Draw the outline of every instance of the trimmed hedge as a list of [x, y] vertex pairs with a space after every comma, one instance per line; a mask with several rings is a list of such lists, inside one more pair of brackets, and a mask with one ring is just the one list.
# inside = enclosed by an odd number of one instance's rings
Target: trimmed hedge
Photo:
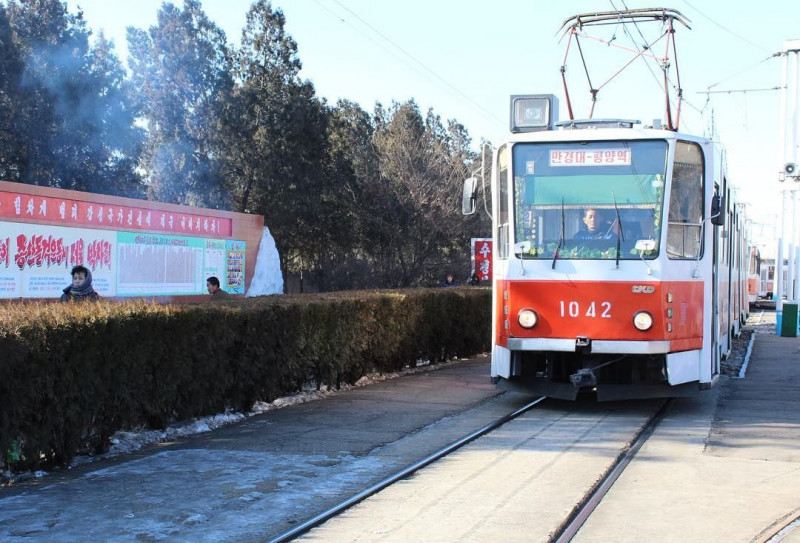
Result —
[[257, 400], [269, 402], [280, 396], [296, 392], [307, 382], [336, 387], [354, 383], [369, 371], [392, 372], [414, 364], [420, 359], [435, 361], [487, 351], [490, 338], [491, 291], [484, 287], [274, 296], [195, 305], [160, 305], [141, 301], [74, 304], [31, 303], [3, 305], [0, 311], [0, 446], [6, 466], [18, 470], [69, 464], [77, 453], [99, 453], [108, 449], [110, 437], [118, 430], [146, 427], [161, 430], [173, 421], [222, 412], [227, 409], [249, 411]]

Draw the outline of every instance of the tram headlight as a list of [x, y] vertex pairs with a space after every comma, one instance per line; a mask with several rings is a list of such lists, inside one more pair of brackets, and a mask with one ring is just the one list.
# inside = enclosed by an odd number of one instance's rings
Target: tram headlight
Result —
[[538, 314], [534, 310], [530, 309], [521, 309], [518, 314], [518, 323], [524, 328], [529, 329], [535, 327], [538, 322]]
[[645, 311], [639, 311], [634, 315], [633, 319], [633, 323], [636, 328], [641, 331], [646, 331], [650, 329], [653, 325], [653, 316], [649, 312]]

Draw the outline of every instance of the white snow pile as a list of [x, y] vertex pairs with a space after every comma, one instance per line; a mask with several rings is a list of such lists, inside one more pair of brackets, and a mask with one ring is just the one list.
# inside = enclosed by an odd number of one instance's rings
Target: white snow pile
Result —
[[248, 290], [246, 296], [251, 297], [275, 294], [282, 294], [284, 283], [280, 268], [280, 260], [274, 239], [271, 234], [268, 227], [264, 227], [253, 276]]

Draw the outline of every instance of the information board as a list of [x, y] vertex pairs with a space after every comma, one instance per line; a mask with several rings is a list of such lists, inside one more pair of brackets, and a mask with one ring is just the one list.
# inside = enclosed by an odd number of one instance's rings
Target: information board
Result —
[[241, 295], [245, 288], [245, 241], [225, 240], [188, 236], [64, 227], [30, 223], [0, 222], [0, 298], [59, 298], [63, 289], [71, 283], [69, 272], [74, 265], [84, 265], [92, 272], [94, 289], [102, 296], [108, 297], [206, 294], [206, 277], [217, 276], [227, 292]]

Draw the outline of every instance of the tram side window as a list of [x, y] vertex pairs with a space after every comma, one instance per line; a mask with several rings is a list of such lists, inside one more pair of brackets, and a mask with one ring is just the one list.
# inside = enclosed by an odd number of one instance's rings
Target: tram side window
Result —
[[508, 147], [500, 148], [498, 155], [498, 192], [497, 229], [496, 234], [498, 258], [503, 259], [507, 259], [509, 254], [509, 219], [508, 198], [509, 160]]
[[667, 237], [667, 256], [672, 259], [696, 259], [700, 257], [702, 248], [701, 240], [703, 213], [703, 173], [704, 169], [703, 154], [699, 145], [689, 142], [680, 141], [676, 143], [673, 169], [671, 193], [669, 207]]

